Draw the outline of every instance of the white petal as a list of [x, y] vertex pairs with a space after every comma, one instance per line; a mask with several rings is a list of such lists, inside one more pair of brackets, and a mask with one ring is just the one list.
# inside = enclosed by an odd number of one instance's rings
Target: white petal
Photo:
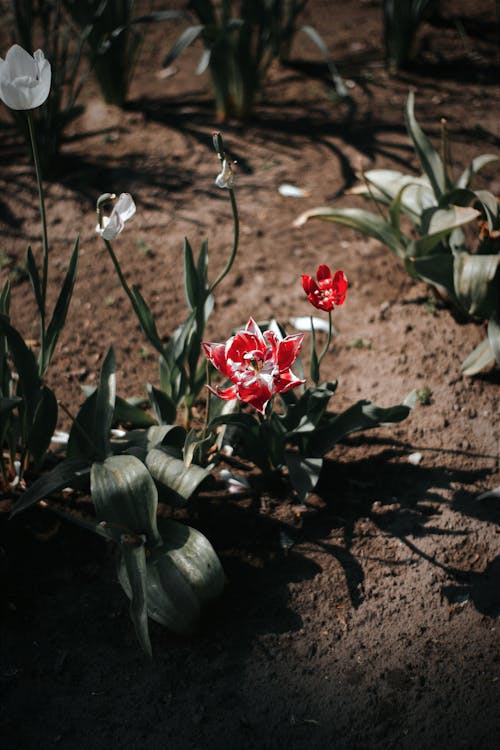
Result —
[[[293, 317], [289, 319], [291, 325], [299, 331], [311, 331], [311, 316], [302, 316], [300, 317]], [[321, 331], [327, 333], [329, 329], [329, 325], [327, 321], [313, 315], [312, 320], [315, 332]]]
[[114, 207], [114, 212], [116, 211], [119, 215], [122, 221], [124, 222], [131, 218], [135, 214], [136, 210], [136, 206], [133, 199], [131, 195], [127, 193], [121, 193]]
[[109, 218], [105, 217], [103, 222], [104, 226], [100, 233], [103, 238], [108, 241], [114, 240], [121, 232], [123, 230], [124, 224], [121, 218], [117, 212], [113, 211]]
[[279, 185], [278, 190], [279, 194], [285, 197], [307, 197], [309, 194], [309, 192], [303, 189], [297, 187], [293, 185], [284, 183], [286, 184]]

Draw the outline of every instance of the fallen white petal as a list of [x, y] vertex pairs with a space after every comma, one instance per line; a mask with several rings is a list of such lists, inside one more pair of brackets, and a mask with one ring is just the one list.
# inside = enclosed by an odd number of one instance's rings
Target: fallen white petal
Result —
[[294, 197], [298, 198], [307, 197], [311, 194], [308, 191], [297, 187], [291, 184], [284, 183], [279, 186], [278, 189], [279, 194], [285, 197]]

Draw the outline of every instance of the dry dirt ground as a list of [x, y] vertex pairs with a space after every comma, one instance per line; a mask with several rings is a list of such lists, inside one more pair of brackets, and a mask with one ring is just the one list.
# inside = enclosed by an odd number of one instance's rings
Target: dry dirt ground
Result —
[[[460, 362], [485, 334], [481, 326], [456, 322], [422, 284], [412, 281], [387, 249], [346, 229], [318, 221], [294, 229], [297, 214], [316, 205], [353, 205], [344, 191], [354, 183], [356, 167], [418, 168], [402, 120], [408, 90], [415, 90], [417, 118], [436, 144], [441, 116], [447, 118], [456, 170], [480, 152], [500, 153], [498, 32], [492, 1], [442, 3], [441, 14], [420, 29], [416, 61], [409, 70], [390, 76], [383, 67], [381, 2], [311, 0], [304, 19], [322, 32], [357, 104], [354, 118], [331, 99], [326, 75], [313, 46], [299, 35], [292, 50], [292, 65], [273, 67], [251, 122], [222, 125], [227, 146], [238, 163], [237, 194], [241, 215], [241, 250], [234, 269], [222, 285], [206, 338], [219, 341], [248, 319], [310, 314], [298, 277], [323, 262], [345, 271], [351, 283], [346, 304], [335, 312], [336, 338], [323, 373], [339, 383], [333, 404], [336, 411], [363, 397], [385, 406], [400, 401], [412, 389], [430, 388], [430, 404], [416, 407], [406, 422], [347, 440], [331, 454], [317, 493], [304, 508], [266, 491], [254, 502], [220, 493], [197, 497], [190, 510], [190, 523], [205, 531], [220, 555], [229, 582], [223, 596], [207, 611], [196, 635], [181, 640], [152, 623], [154, 666], [146, 666], [138, 648], [108, 546], [88, 533], [63, 524], [54, 535], [54, 522], [38, 510], [10, 522], [0, 513], [1, 584], [0, 731], [2, 748], [115, 748], [348, 750], [402, 748], [493, 750], [499, 746], [500, 512], [497, 499], [477, 500], [480, 494], [499, 485], [499, 369], [468, 379], [460, 375]], [[212, 274], [222, 267], [232, 238], [228, 197], [213, 185], [218, 163], [210, 143], [215, 124], [207, 78], [193, 75], [200, 48], [187, 51], [169, 78], [159, 76], [161, 58], [181, 26], [148, 31], [125, 110], [104, 105], [91, 81], [81, 98], [86, 110], [70, 127], [55, 176], [47, 185], [54, 290], [61, 280], [75, 233], [81, 234], [81, 263], [70, 314], [48, 379], [58, 396], [73, 412], [82, 400], [81, 385], [93, 384], [109, 344], [117, 348], [119, 394], [138, 397], [147, 381], [157, 382], [156, 362], [137, 325], [95, 231], [94, 199], [104, 191], [132, 192], [139, 211], [116, 244], [127, 278], [138, 283], [157, 316], [159, 331], [167, 337], [185, 316], [180, 263], [183, 236], [195, 246], [208, 236]], [[28, 284], [19, 273], [28, 241], [40, 248], [36, 196], [32, 169], [19, 141], [3, 127], [0, 188], [2, 274], [14, 278], [12, 322], [30, 339], [37, 336]], [[500, 195], [498, 164], [485, 168], [481, 185]], [[277, 187], [287, 181], [309, 192], [303, 199], [281, 197]]]

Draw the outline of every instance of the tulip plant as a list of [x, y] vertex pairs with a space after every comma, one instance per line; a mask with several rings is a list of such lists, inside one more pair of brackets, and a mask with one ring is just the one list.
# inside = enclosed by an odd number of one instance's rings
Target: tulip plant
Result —
[[[487, 321], [487, 336], [463, 362], [462, 371], [470, 376], [495, 361], [500, 365], [500, 213], [498, 201], [489, 191], [472, 189], [473, 178], [484, 166], [498, 159], [494, 154], [484, 154], [476, 157], [457, 179], [452, 178], [448, 163], [446, 130], [443, 122], [443, 156], [436, 151], [418, 124], [414, 112], [414, 95], [410, 93], [406, 108], [406, 124], [424, 174], [417, 176], [386, 169], [370, 170], [362, 175], [363, 183], [351, 191], [387, 208], [387, 216], [357, 208], [335, 208], [319, 207], [306, 211], [294, 222], [298, 227], [314, 217], [348, 226], [387, 245], [404, 263], [410, 275], [425, 281], [461, 315], [474, 322]], [[401, 227], [401, 217], [407, 218], [413, 227], [410, 236]]]
[[349, 434], [388, 423], [401, 421], [407, 417], [415, 398], [411, 393], [405, 403], [383, 409], [366, 400], [361, 400], [340, 414], [328, 413], [327, 408], [336, 388], [336, 382], [328, 381], [320, 384], [320, 365], [330, 347], [332, 332], [332, 310], [344, 302], [347, 290], [347, 278], [341, 270], [332, 275], [328, 266], [322, 263], [317, 270], [317, 282], [308, 275], [302, 275], [302, 286], [311, 304], [329, 314], [328, 337], [320, 356], [316, 352], [313, 317], [310, 322], [312, 337], [310, 374], [313, 385], [305, 387], [305, 379], [296, 375], [291, 369], [298, 357], [305, 334], [283, 335], [283, 329], [273, 320], [263, 333], [253, 319], [240, 331], [223, 343], [203, 343], [205, 354], [212, 364], [232, 385], [209, 387], [212, 393], [225, 400], [237, 399], [247, 409], [217, 416], [209, 421], [208, 429], [213, 431], [223, 425], [229, 428], [224, 438], [225, 448], [258, 466], [265, 475], [286, 476], [301, 502], [315, 489], [322, 469], [324, 457], [341, 440]]
[[[38, 0], [37, 4], [29, 0], [17, 0], [9, 4], [9, 11], [5, 13], [4, 23], [14, 41], [19, 41], [26, 50], [34, 49], [36, 44], [41, 44], [46, 55], [51, 61], [52, 86], [44, 99], [45, 106], [34, 113], [40, 150], [40, 158], [45, 175], [56, 168], [58, 155], [65, 127], [80, 111], [77, 101], [83, 86], [90, 72], [90, 66], [81, 65], [82, 51], [86, 37], [91, 30], [91, 25], [79, 33], [74, 27], [65, 8], [64, 0]], [[31, 139], [24, 118], [19, 117], [14, 110], [12, 113], [18, 129], [30, 144]], [[29, 101], [20, 106], [15, 106], [15, 101], [7, 105], [13, 110], [26, 109], [40, 106], [33, 99], [34, 89], [27, 92]], [[40, 94], [47, 80], [42, 77], [35, 88]], [[14, 75], [30, 75], [27, 71], [21, 72], [21, 68], [14, 68]], [[14, 58], [11, 54], [12, 62], [19, 62], [19, 51]], [[18, 49], [18, 45], [14, 45], [14, 49]]]
[[[21, 477], [33, 457], [38, 467], [42, 463], [56, 425], [58, 408], [54, 394], [44, 383], [43, 379], [47, 371], [58, 339], [65, 322], [75, 280], [80, 240], [76, 239], [66, 275], [50, 318], [47, 309], [47, 290], [49, 275], [49, 246], [40, 159], [32, 111], [45, 103], [49, 95], [51, 83], [51, 66], [40, 49], [32, 56], [17, 44], [9, 49], [4, 61], [0, 57], [0, 98], [6, 106], [26, 116], [31, 143], [37, 181], [42, 231], [42, 255], [41, 264], [30, 246], [27, 251], [27, 269], [33, 290], [39, 319], [40, 336], [38, 359], [10, 321], [10, 286], [7, 280], [0, 297], [0, 438], [2, 481], [5, 486]], [[15, 461], [19, 454], [20, 471], [14, 471]], [[13, 361], [15, 372], [10, 368]]]
[[[303, 30], [320, 50], [326, 60], [338, 97], [350, 102], [347, 91], [323, 40], [316, 30], [308, 25], [298, 26], [297, 20], [308, 0], [242, 0], [237, 3], [225, 0], [220, 3], [213, 0], [194, 0], [188, 5], [198, 21], [185, 29], [164, 59], [163, 66], [167, 67], [191, 44], [198, 38], [202, 39], [205, 48], [196, 73], [203, 73], [208, 67], [214, 93], [218, 120], [222, 121], [229, 117], [245, 119], [251, 115], [257, 94], [272, 62], [277, 59], [282, 59], [288, 54], [292, 39], [297, 30]], [[178, 12], [177, 17], [185, 17], [184, 13]]]
[[218, 156], [221, 170], [215, 181], [217, 186], [228, 191], [233, 215], [233, 240], [231, 249], [223, 269], [212, 282], [208, 277], [208, 241], [204, 240], [196, 261], [189, 241], [185, 238], [183, 251], [184, 269], [184, 282], [188, 316], [185, 322], [179, 326], [166, 346], [158, 332], [153, 315], [137, 286], [129, 288], [111, 242], [121, 233], [125, 223], [135, 213], [135, 205], [130, 195], [122, 194], [117, 200], [109, 217], [104, 215], [104, 206], [117, 198], [108, 193], [101, 196], [97, 203], [98, 221], [97, 231], [102, 238], [122, 286], [131, 304], [146, 337], [159, 354], [160, 378], [160, 389], [148, 385], [148, 393], [155, 416], [162, 424], [175, 422], [177, 409], [180, 405], [184, 411], [184, 423], [187, 428], [191, 427], [192, 408], [204, 386], [206, 378], [206, 368], [201, 356], [201, 345], [206, 324], [214, 306], [214, 294], [217, 287], [230, 271], [236, 258], [239, 241], [239, 221], [234, 186], [235, 177], [232, 164], [224, 149], [221, 133], [215, 133], [214, 146]]

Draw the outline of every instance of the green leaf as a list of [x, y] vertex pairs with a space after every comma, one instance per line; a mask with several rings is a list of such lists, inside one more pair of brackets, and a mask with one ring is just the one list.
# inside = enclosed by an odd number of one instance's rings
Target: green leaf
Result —
[[150, 384], [146, 384], [146, 389], [153, 411], [157, 420], [161, 424], [170, 424], [175, 422], [177, 410], [176, 406], [172, 398], [163, 391]]
[[470, 376], [475, 375], [495, 360], [495, 356], [488, 336], [467, 356], [467, 357], [462, 364], [461, 368], [463, 375]]
[[145, 548], [143, 544], [128, 543], [126, 541], [120, 545], [124, 567], [126, 571], [129, 586], [130, 606], [130, 614], [140, 645], [150, 659], [152, 657], [152, 649], [149, 635], [147, 607], [147, 568]]
[[379, 169], [381, 170], [370, 170], [363, 174], [364, 182], [351, 189], [349, 194], [356, 194], [371, 198], [378, 202], [389, 205], [400, 195], [401, 210], [411, 219], [414, 224], [419, 224], [421, 215], [425, 209], [435, 206], [437, 202], [427, 177], [410, 175], [393, 170]]
[[163, 545], [152, 553], [154, 563], [166, 553], [188, 581], [202, 604], [218, 596], [222, 593], [226, 580], [222, 567], [213, 547], [206, 537], [199, 531], [193, 528], [166, 518], [160, 518], [159, 525]]
[[408, 240], [401, 232], [394, 230], [388, 222], [380, 216], [371, 212], [356, 208], [334, 209], [326, 207], [318, 207], [305, 212], [295, 220], [294, 226], [301, 226], [312, 218], [319, 218], [323, 220], [330, 221], [349, 227], [366, 235], [374, 238], [385, 244], [399, 257], [404, 258]]
[[39, 313], [43, 318], [45, 314], [45, 308], [42, 294], [41, 285], [38, 269], [32, 252], [31, 246], [28, 245], [26, 257], [26, 265], [28, 273], [33, 290]]
[[11, 326], [7, 317], [0, 314], [0, 332], [6, 337], [11, 355], [18, 373], [23, 395], [26, 401], [28, 412], [28, 419], [31, 424], [38, 403], [41, 381], [39, 376], [37, 363], [32, 351], [26, 345], [22, 337], [16, 329]]
[[488, 338], [492, 352], [498, 365], [500, 365], [500, 312], [496, 312], [490, 319], [488, 325]]
[[492, 255], [472, 255], [465, 252], [456, 252], [454, 258], [454, 283], [456, 296], [463, 307], [471, 316], [488, 319], [497, 307], [500, 294], [500, 254]]
[[334, 84], [337, 95], [346, 100], [350, 101], [352, 106], [351, 98], [332, 58], [326, 44], [321, 36], [315, 28], [309, 25], [304, 25], [299, 27], [299, 30], [305, 33], [318, 48], [322, 54], [329, 70], [330, 75]]
[[446, 237], [455, 229], [469, 223], [478, 217], [481, 214], [475, 209], [470, 207], [452, 206], [450, 208], [444, 209], [429, 209], [428, 220], [422, 227], [422, 237], [412, 242], [407, 251], [409, 257], [418, 257], [427, 255]]
[[470, 188], [474, 177], [482, 168], [488, 164], [498, 160], [499, 157], [493, 154], [483, 154], [473, 159], [468, 167], [464, 171], [459, 178], [456, 184], [456, 188]]
[[195, 25], [189, 27], [182, 32], [164, 59], [162, 65], [164, 68], [169, 67], [184, 50], [197, 39], [204, 30], [205, 26], [203, 25]]
[[0, 315], [5, 316], [8, 320], [10, 306], [11, 290], [11, 285], [9, 279], [4, 284], [1, 291], [0, 296]]
[[113, 417], [113, 423], [125, 424], [132, 425], [136, 428], [144, 428], [152, 426], [156, 424], [156, 420], [147, 412], [138, 406], [116, 395], [115, 406]]
[[167, 357], [165, 348], [158, 333], [153, 315], [137, 286], [133, 284], [131, 291], [134, 310], [144, 333], [152, 345], [162, 357]]
[[45, 360], [42, 364], [42, 374], [46, 371], [48, 367], [54, 351], [57, 341], [65, 323], [70, 302], [72, 295], [75, 282], [78, 262], [79, 248], [79, 237], [75, 242], [69, 265], [66, 274], [64, 281], [54, 308], [53, 314], [46, 333], [46, 341]]
[[198, 274], [194, 259], [192, 248], [187, 238], [185, 238], [184, 241], [183, 253], [184, 261], [184, 280], [186, 300], [190, 310], [198, 309], [202, 301], [200, 298], [200, 290], [198, 280]]
[[37, 463], [41, 463], [48, 448], [57, 423], [58, 407], [56, 398], [53, 392], [44, 385], [39, 392], [39, 399], [33, 416], [33, 420], [28, 432], [26, 440], [26, 445]]
[[121, 453], [130, 452], [144, 459], [149, 451], [154, 448], [161, 446], [166, 451], [179, 457], [181, 454], [185, 436], [185, 429], [178, 425], [154, 425], [147, 429], [138, 429], [129, 431], [124, 437], [112, 439], [112, 446], [115, 453]]
[[434, 286], [442, 292], [449, 296], [452, 300], [458, 304], [455, 294], [454, 287], [454, 277], [453, 273], [454, 259], [450, 252], [449, 254], [438, 254], [410, 259], [407, 262], [411, 269], [416, 272], [417, 276]]
[[285, 458], [288, 469], [291, 484], [297, 493], [301, 502], [303, 502], [309, 493], [313, 491], [317, 485], [323, 464], [323, 458], [313, 458], [303, 457], [299, 452], [291, 451], [285, 451]]
[[153, 479], [165, 487], [168, 492], [168, 499], [176, 505], [185, 504], [207, 478], [211, 476], [210, 470], [193, 464], [187, 466], [183, 461], [172, 456], [158, 448], [154, 448], [148, 452], [145, 462]]
[[42, 475], [22, 494], [14, 506], [11, 512], [11, 517], [42, 500], [52, 494], [68, 486], [72, 486], [75, 481], [90, 475], [90, 465], [86, 461], [79, 459], [66, 459], [55, 467], [51, 472]]
[[352, 433], [363, 430], [377, 427], [382, 424], [399, 422], [407, 418], [411, 410], [410, 407], [402, 404], [387, 408], [380, 407], [366, 400], [361, 400], [340, 414], [331, 418], [326, 426], [318, 428], [308, 443], [308, 456], [321, 457], [330, 451], [339, 440]]
[[114, 455], [101, 462], [93, 463], [91, 471], [91, 494], [96, 510], [96, 515], [99, 521], [104, 521], [123, 529], [123, 533], [130, 533], [136, 535], [145, 535], [149, 546], [153, 547], [161, 541], [157, 527], [156, 518], [158, 496], [152, 477], [143, 462], [131, 455]]
[[[153, 562], [150, 557], [146, 562], [146, 591], [147, 613], [153, 619], [178, 634], [189, 634], [193, 631], [200, 614], [200, 601], [193, 589], [171, 558], [168, 546], [161, 556], [157, 553]], [[117, 572], [120, 583], [128, 597], [132, 598], [133, 592], [125, 561], [122, 554], [118, 561]]]
[[411, 91], [407, 100], [405, 113], [408, 132], [413, 141], [417, 156], [424, 172], [428, 177], [436, 197], [440, 198], [447, 188], [447, 180], [443, 163], [439, 155], [430, 142], [420, 127], [415, 117], [414, 110], [414, 95]]

